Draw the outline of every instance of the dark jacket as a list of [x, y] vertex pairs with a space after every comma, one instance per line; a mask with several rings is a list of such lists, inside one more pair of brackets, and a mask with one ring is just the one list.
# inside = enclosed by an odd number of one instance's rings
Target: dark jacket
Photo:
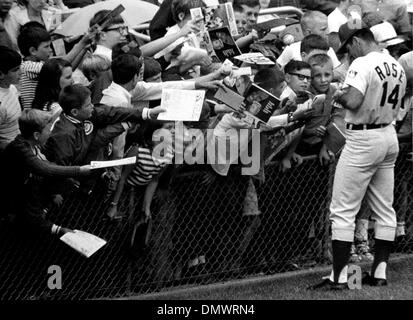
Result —
[[46, 206], [45, 199], [47, 196], [42, 184], [44, 177], [76, 177], [80, 176], [80, 169], [78, 166], [72, 167], [63, 167], [39, 158], [36, 154], [28, 140], [19, 135], [7, 146], [2, 155], [1, 160], [0, 173], [1, 177], [0, 198], [2, 217], [8, 216], [12, 218], [17, 218], [25, 222], [32, 227], [45, 231], [50, 232], [52, 223], [45, 218], [43, 210]]
[[[84, 165], [96, 160], [104, 160], [103, 152], [106, 146], [116, 137], [122, 133], [125, 129], [121, 122], [142, 122], [141, 111], [132, 109], [117, 107], [110, 107], [103, 105], [99, 105], [95, 107], [91, 118], [83, 123], [67, 116], [63, 113], [56, 124], [51, 135], [48, 140], [45, 149], [45, 155], [49, 160], [61, 165]], [[54, 185], [54, 190], [55, 194], [66, 194], [71, 192], [74, 186], [73, 181], [58, 179], [54, 179], [49, 183]], [[86, 186], [89, 183], [93, 184], [93, 181], [87, 181]]]

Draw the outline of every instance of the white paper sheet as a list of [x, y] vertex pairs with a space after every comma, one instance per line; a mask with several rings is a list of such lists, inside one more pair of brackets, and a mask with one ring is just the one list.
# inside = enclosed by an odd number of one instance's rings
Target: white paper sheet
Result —
[[136, 163], [136, 155], [135, 157], [123, 158], [123, 159], [107, 161], [91, 161], [90, 165], [92, 166], [92, 169], [98, 169], [111, 167], [127, 165]]
[[69, 232], [63, 235], [60, 239], [62, 241], [80, 253], [84, 256], [88, 258], [96, 252], [108, 242], [94, 235], [84, 231], [74, 230], [74, 232]]
[[205, 91], [201, 90], [189, 90], [167, 89], [162, 90], [161, 107], [166, 109], [166, 111], [158, 115], [158, 120], [171, 121], [199, 121], [202, 109], [204, 99], [205, 95]]

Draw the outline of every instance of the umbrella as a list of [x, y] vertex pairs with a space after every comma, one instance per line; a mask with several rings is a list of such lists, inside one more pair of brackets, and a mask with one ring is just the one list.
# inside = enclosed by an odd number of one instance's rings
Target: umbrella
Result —
[[53, 32], [67, 37], [74, 36], [78, 36], [86, 33], [89, 27], [89, 22], [96, 13], [101, 10], [112, 10], [120, 4], [122, 4], [126, 9], [120, 14], [128, 26], [135, 26], [150, 21], [157, 11], [159, 7], [148, 2], [137, 0], [108, 0], [89, 5], [80, 9], [68, 17], [68, 18]]

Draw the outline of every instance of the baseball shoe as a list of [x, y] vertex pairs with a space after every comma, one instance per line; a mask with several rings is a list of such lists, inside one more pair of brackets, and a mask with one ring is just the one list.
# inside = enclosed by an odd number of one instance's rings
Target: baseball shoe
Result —
[[372, 255], [370, 251], [370, 247], [368, 245], [367, 241], [362, 241], [356, 245], [357, 253], [361, 261], [370, 261], [370, 262], [374, 260], [374, 256]]
[[387, 281], [386, 279], [382, 279], [376, 278], [372, 276], [367, 272], [364, 272], [362, 278], [362, 284], [365, 285], [375, 286], [378, 287], [387, 286]]
[[360, 262], [361, 259], [360, 258], [359, 254], [358, 254], [355, 246], [354, 243], [351, 247], [350, 257], [349, 261], [352, 263], [356, 263]]
[[329, 279], [324, 279], [321, 283], [308, 287], [307, 290], [318, 291], [341, 291], [349, 289], [347, 283], [337, 283], [333, 282]]

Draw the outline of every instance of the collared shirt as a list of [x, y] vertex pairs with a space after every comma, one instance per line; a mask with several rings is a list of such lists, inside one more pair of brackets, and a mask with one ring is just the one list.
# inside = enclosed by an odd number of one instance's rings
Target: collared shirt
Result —
[[406, 1], [402, 0], [362, 0], [361, 3], [363, 13], [373, 12], [377, 12], [381, 14], [384, 18], [386, 20], [392, 23], [398, 33], [403, 33], [412, 32], [409, 17], [407, 11], [407, 6]]
[[101, 45], [97, 45], [96, 48], [96, 49], [93, 53], [94, 55], [98, 55], [102, 56], [110, 61], [112, 61], [112, 50], [108, 48]]
[[114, 82], [112, 82], [110, 86], [107, 89], [103, 90], [103, 96], [101, 100], [101, 103], [109, 106], [118, 107], [123, 107], [130, 108], [131, 106], [131, 100], [132, 96], [126, 89], [119, 85]]
[[341, 10], [338, 8], [336, 8], [332, 13], [328, 15], [328, 25], [329, 31], [330, 33], [337, 32], [338, 32], [340, 27], [344, 24], [348, 22], [348, 20], [347, 16], [343, 14]]
[[347, 110], [345, 120], [347, 123], [358, 124], [389, 124], [396, 120], [400, 109], [401, 103], [406, 91], [406, 76], [402, 66], [390, 55], [380, 52], [371, 52], [365, 56], [358, 58], [351, 64], [345, 81], [344, 86], [351, 86], [361, 92], [364, 97], [362, 104], [357, 110]]
[[[302, 61], [301, 52], [301, 40], [300, 42], [296, 42], [286, 47], [280, 56], [277, 60], [277, 62], [283, 69], [290, 61], [294, 60], [298, 61]], [[333, 62], [333, 67], [336, 68], [340, 66], [341, 64], [336, 55], [334, 50], [330, 47], [329, 51], [326, 53], [329, 55]]]

